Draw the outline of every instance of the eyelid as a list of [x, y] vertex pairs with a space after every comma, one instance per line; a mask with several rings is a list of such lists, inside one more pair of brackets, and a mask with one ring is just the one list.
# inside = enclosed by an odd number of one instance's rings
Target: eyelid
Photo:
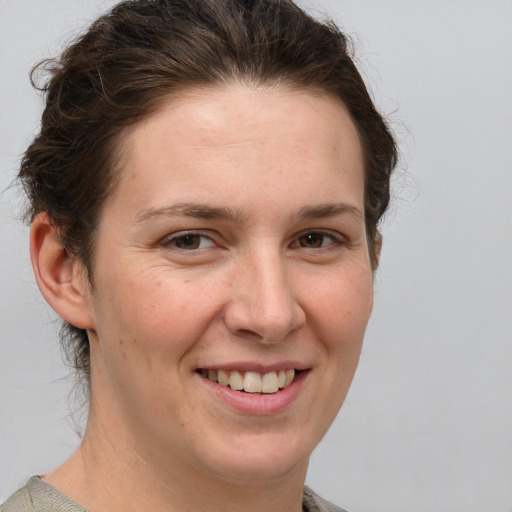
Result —
[[345, 237], [338, 232], [327, 229], [314, 229], [310, 229], [304, 230], [294, 235], [291, 245], [297, 243], [299, 239], [303, 236], [310, 234], [318, 234], [326, 236], [332, 238], [332, 243], [322, 247], [314, 248], [309, 248], [297, 246], [298, 248], [308, 250], [325, 250], [334, 249], [333, 245], [337, 247], [346, 243]]
[[[188, 253], [200, 252], [202, 250], [221, 245], [217, 241], [211, 232], [206, 233], [202, 230], [190, 230], [190, 229], [172, 233], [166, 236], [159, 241], [159, 245], [165, 248], [170, 248], [179, 252]], [[304, 230], [294, 235], [289, 245], [291, 247], [311, 251], [331, 250], [342, 245], [346, 244], [346, 240], [343, 235], [336, 231], [325, 229], [317, 229], [313, 228]], [[204, 247], [188, 250], [172, 245], [174, 241], [187, 236], [197, 236], [208, 240], [212, 243]], [[327, 245], [314, 248], [303, 247], [297, 244], [300, 238], [309, 234], [316, 234], [326, 236], [333, 241]]]
[[[199, 230], [183, 230], [168, 235], [161, 239], [159, 243], [160, 246], [167, 248], [171, 247], [173, 249], [185, 253], [190, 253], [197, 252], [210, 247], [217, 246], [217, 243], [211, 235]], [[206, 247], [194, 249], [182, 249], [178, 247], [172, 245], [173, 242], [181, 238], [187, 237], [188, 236], [196, 236], [202, 238], [207, 239], [212, 243]]]

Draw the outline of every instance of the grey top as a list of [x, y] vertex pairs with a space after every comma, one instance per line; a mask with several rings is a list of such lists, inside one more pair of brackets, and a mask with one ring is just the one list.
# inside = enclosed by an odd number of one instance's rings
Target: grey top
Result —
[[[87, 512], [86, 509], [53, 487], [41, 480], [38, 476], [34, 476], [28, 481], [27, 485], [19, 490], [14, 494], [2, 505], [0, 505], [0, 512]], [[303, 508], [304, 512], [347, 512], [342, 509], [321, 498], [310, 489], [305, 486], [303, 497]]]
[[53, 487], [41, 480], [38, 476], [33, 476], [28, 482], [26, 486], [20, 489], [7, 500], [4, 504], [0, 506], [0, 512], [87, 512], [87, 510], [65, 495]]

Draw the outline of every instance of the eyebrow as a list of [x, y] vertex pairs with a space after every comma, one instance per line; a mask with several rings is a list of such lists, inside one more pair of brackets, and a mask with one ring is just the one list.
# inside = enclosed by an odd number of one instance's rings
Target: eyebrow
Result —
[[203, 219], [213, 219], [228, 220], [234, 222], [240, 217], [235, 211], [226, 207], [219, 207], [211, 205], [194, 203], [180, 203], [170, 206], [161, 208], [144, 210], [140, 212], [136, 219], [136, 223], [140, 223], [152, 218], [162, 216], [185, 216]]
[[[139, 213], [136, 219], [135, 223], [141, 223], [149, 219], [162, 216], [183, 216], [204, 219], [217, 219], [235, 222], [240, 221], [242, 214], [230, 208], [197, 203], [179, 203], [171, 206], [154, 209], [147, 209]], [[350, 215], [362, 220], [364, 218], [363, 213], [360, 209], [352, 205], [344, 203], [327, 203], [316, 205], [307, 205], [303, 207], [295, 214], [291, 216], [299, 221], [343, 215]]]
[[358, 208], [352, 205], [345, 203], [324, 203], [326, 204], [312, 205], [308, 205], [301, 208], [297, 215], [298, 220], [305, 220], [328, 217], [343, 215], [347, 215], [353, 216], [361, 220], [364, 218], [363, 212]]

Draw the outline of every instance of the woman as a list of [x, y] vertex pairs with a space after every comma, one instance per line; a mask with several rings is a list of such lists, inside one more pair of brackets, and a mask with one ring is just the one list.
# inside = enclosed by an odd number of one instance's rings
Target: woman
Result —
[[101, 18], [55, 62], [46, 65], [50, 72], [41, 130], [25, 154], [19, 176], [30, 198], [31, 257], [37, 282], [46, 300], [64, 321], [63, 341], [86, 379], [90, 395], [90, 410], [83, 441], [74, 455], [55, 471], [33, 479], [2, 506], [2, 512], [21, 510], [247, 510], [288, 511], [340, 510], [304, 487], [309, 456], [328, 429], [344, 401], [355, 370], [373, 301], [372, 286], [381, 244], [377, 226], [389, 202], [389, 180], [396, 161], [395, 144], [349, 56], [344, 36], [334, 26], [313, 20], [290, 1], [195, 0], [125, 1]]

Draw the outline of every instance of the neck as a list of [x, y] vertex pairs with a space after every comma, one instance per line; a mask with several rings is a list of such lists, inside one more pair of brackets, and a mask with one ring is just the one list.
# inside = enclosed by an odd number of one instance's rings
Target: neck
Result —
[[45, 476], [44, 480], [58, 489], [92, 512], [103, 512], [107, 510], [148, 510], [172, 512], [184, 512], [202, 510], [214, 512], [227, 512], [243, 510], [247, 512], [298, 512], [302, 510], [302, 495], [308, 460], [304, 461], [287, 474], [279, 478], [266, 479], [257, 477], [244, 480], [227, 479], [197, 468], [183, 461], [179, 457], [148, 453], [138, 449], [136, 440], [117, 425], [110, 424], [91, 412], [84, 439], [77, 451], [61, 467]]

